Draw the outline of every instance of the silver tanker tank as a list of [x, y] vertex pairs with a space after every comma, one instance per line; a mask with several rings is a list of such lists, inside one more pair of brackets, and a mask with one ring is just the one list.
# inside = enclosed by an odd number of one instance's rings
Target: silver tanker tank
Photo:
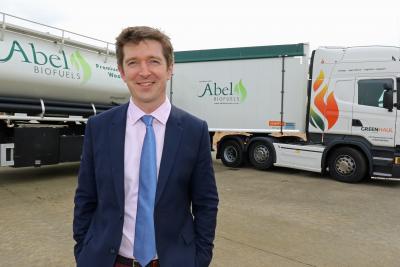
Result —
[[81, 103], [92, 103], [110, 105], [125, 103], [129, 98], [129, 92], [121, 78], [117, 68], [116, 58], [114, 54], [107, 49], [94, 46], [26, 28], [5, 23], [5, 29], [1, 29], [0, 52], [0, 97], [5, 97], [35, 99], [40, 99]]
[[113, 44], [74, 33], [0, 12], [0, 167], [25, 167], [49, 165], [67, 162], [76, 162], [81, 160], [82, 147], [87, 120], [91, 116], [96, 115], [129, 100], [129, 91], [120, 77], [117, 67], [116, 58], [112, 48]]

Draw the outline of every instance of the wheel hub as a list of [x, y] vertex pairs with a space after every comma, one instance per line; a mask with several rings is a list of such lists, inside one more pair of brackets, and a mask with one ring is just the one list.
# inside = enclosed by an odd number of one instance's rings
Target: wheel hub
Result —
[[336, 161], [336, 169], [338, 172], [339, 173], [343, 175], [350, 175], [355, 172], [356, 166], [355, 162], [353, 158], [347, 155], [343, 155], [345, 156], [340, 156]]
[[265, 146], [257, 146], [254, 150], [254, 159], [259, 163], [267, 161], [269, 157], [269, 151], [267, 147]]
[[230, 147], [226, 147], [226, 149], [224, 151], [224, 157], [226, 161], [231, 163], [235, 161], [236, 160], [238, 156], [238, 151], [232, 146], [228, 146]]

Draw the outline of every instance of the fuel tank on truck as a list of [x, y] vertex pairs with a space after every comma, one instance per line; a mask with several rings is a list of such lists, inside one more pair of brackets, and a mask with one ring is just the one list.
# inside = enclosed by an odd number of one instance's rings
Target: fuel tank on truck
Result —
[[18, 26], [6, 24], [5, 30], [3, 30], [0, 42], [0, 97], [6, 97], [63, 101], [82, 103], [93, 103], [110, 105], [126, 103], [129, 98], [129, 92], [118, 71], [116, 57], [112, 52], [93, 46], [29, 29]]

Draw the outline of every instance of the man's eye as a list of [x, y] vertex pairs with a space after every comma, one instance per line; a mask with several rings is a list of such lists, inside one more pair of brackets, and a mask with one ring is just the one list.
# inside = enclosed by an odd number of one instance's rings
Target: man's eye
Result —
[[136, 64], [138, 62], [133, 61], [129, 61], [127, 64], [128, 66], [132, 66]]
[[160, 61], [155, 59], [149, 61], [151, 62], [149, 63], [154, 64], [160, 64]]

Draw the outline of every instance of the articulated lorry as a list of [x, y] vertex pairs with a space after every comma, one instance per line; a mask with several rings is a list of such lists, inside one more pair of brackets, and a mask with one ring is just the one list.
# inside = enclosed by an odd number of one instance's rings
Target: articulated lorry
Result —
[[174, 74], [169, 87], [169, 92], [172, 103], [206, 120], [212, 133], [219, 131], [227, 133], [218, 143], [216, 156], [228, 167], [238, 167], [247, 162], [261, 170], [269, 169], [274, 166], [280, 166], [323, 173], [328, 172], [335, 179], [346, 182], [357, 182], [367, 177], [386, 179], [400, 179], [400, 140], [399, 95], [397, 90], [400, 82], [400, 48], [379, 46], [353, 47], [324, 47], [317, 49], [310, 54], [308, 44], [301, 44], [189, 51], [176, 52]]
[[[400, 48], [379, 46], [359, 47], [332, 47], [320, 48], [309, 54], [309, 45], [301, 44], [175, 52], [174, 74], [169, 85], [168, 93], [172, 103], [206, 120], [211, 132], [223, 132], [227, 134], [218, 142], [216, 156], [228, 167], [238, 167], [248, 162], [258, 169], [265, 170], [275, 166], [280, 166], [330, 174], [335, 179], [346, 182], [357, 182], [366, 177], [385, 179], [400, 179], [400, 140], [399, 95], [397, 91], [400, 81]], [[24, 167], [79, 161], [86, 121], [91, 116], [128, 101], [129, 93], [119, 75], [112, 44], [56, 28], [0, 13], [0, 113], [0, 166]], [[45, 27], [51, 32], [36, 30], [36, 26]], [[13, 21], [23, 21], [24, 26], [18, 25]]]
[[88, 117], [104, 111], [116, 105], [127, 102], [129, 98], [129, 93], [118, 72], [115, 54], [112, 49], [112, 44], [56, 28], [36, 23], [0, 12], [0, 66], [0, 166], [11, 166], [16, 167], [37, 166], [76, 161], [80, 160], [84, 131]]

